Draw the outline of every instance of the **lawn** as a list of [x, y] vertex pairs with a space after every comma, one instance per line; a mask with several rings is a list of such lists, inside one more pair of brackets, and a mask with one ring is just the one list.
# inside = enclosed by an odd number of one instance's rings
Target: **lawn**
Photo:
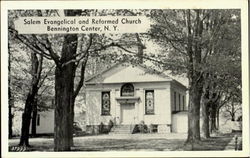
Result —
[[[192, 150], [191, 146], [184, 146], [186, 135], [184, 134], [134, 134], [132, 135], [100, 135], [92, 136], [74, 137], [74, 147], [72, 147], [72, 151], [175, 151]], [[217, 134], [217, 135], [205, 140], [203, 139], [200, 143], [193, 146], [193, 150], [199, 150], [197, 151], [206, 150], [234, 150], [234, 145], [230, 144], [235, 134], [230, 133], [228, 134]], [[27, 151], [53, 151], [53, 138], [31, 138], [30, 140], [31, 148], [27, 149]], [[17, 145], [19, 140], [17, 139], [10, 139], [9, 144], [10, 148]], [[239, 138], [242, 135], [238, 134]]]

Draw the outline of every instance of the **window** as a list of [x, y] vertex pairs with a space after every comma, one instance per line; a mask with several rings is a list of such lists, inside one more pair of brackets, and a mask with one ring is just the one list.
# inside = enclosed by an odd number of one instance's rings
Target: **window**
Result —
[[145, 93], [145, 114], [154, 114], [154, 90], [146, 90]]
[[102, 104], [101, 115], [110, 115], [110, 92], [102, 92]]
[[40, 126], [40, 114], [37, 114], [37, 126]]
[[178, 95], [179, 101], [179, 111], [183, 110], [181, 108], [181, 95], [180, 94]]
[[185, 110], [185, 96], [183, 96], [183, 110]]
[[184, 94], [183, 99], [183, 111], [187, 110], [186, 103], [186, 98]]
[[176, 104], [176, 92], [174, 92], [174, 111], [177, 111]]
[[128, 83], [124, 84], [121, 88], [121, 96], [134, 96], [134, 86], [132, 84]]
[[172, 111], [176, 113], [177, 112], [184, 111], [186, 110], [185, 95], [180, 94], [182, 93], [174, 92], [173, 101], [173, 109]]

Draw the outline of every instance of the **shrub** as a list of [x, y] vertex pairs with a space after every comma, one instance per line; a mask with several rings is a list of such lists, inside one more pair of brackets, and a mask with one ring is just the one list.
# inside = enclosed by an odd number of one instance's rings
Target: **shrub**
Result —
[[139, 125], [138, 124], [139, 132], [142, 133], [148, 133], [148, 128], [146, 124], [145, 125], [144, 121], [141, 121]]
[[108, 124], [108, 131], [109, 133], [114, 125], [114, 123], [111, 119]]
[[99, 133], [104, 133], [104, 124], [101, 122], [99, 126]]

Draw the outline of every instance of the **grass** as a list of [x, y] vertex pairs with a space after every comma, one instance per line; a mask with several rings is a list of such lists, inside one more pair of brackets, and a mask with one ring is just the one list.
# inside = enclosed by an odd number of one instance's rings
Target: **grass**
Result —
[[[166, 135], [162, 135], [154, 134], [156, 135], [141, 134], [121, 136], [117, 135], [113, 136], [107, 135], [100, 136], [96, 136], [74, 137], [74, 147], [72, 147], [72, 151], [177, 151], [181, 151], [192, 150], [192, 147], [189, 145], [184, 145], [185, 141], [186, 135], [180, 134], [171, 135], [171, 134]], [[193, 150], [201, 151], [216, 150], [233, 150], [234, 146], [228, 146], [229, 142], [233, 139], [234, 134], [230, 133], [228, 134], [218, 134], [208, 139], [203, 139], [200, 143], [193, 145]], [[53, 151], [53, 138], [31, 138], [29, 143], [33, 146], [25, 151]], [[10, 140], [9, 143], [10, 148], [18, 144], [18, 139]]]
[[[205, 139], [203, 139], [199, 142], [195, 144], [194, 143], [192, 148], [191, 144], [185, 145], [184, 144], [177, 147], [175, 150], [182, 150], [187, 151], [191, 150], [198, 151], [208, 151], [210, 150], [215, 151], [226, 150], [226, 147], [228, 147], [229, 143], [230, 143], [234, 136], [234, 134], [230, 133], [226, 133], [228, 134], [218, 134], [209, 138]], [[234, 149], [234, 145], [231, 145], [227, 150], [232, 150]]]
[[144, 150], [155, 151], [172, 150], [177, 147], [178, 144], [183, 143], [183, 140], [173, 139], [170, 140], [166, 139], [148, 139], [144, 140], [128, 139], [104, 139], [100, 140], [86, 140], [84, 144], [80, 143], [79, 141], [75, 141], [75, 146], [72, 150], [85, 151], [105, 151], [116, 150], [120, 151], [135, 150]]

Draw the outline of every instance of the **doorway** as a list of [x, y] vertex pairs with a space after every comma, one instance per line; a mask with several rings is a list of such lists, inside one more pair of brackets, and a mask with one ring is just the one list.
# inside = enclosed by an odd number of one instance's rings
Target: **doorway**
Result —
[[135, 104], [133, 103], [127, 103], [125, 104], [121, 104], [121, 124], [134, 124], [135, 122]]

